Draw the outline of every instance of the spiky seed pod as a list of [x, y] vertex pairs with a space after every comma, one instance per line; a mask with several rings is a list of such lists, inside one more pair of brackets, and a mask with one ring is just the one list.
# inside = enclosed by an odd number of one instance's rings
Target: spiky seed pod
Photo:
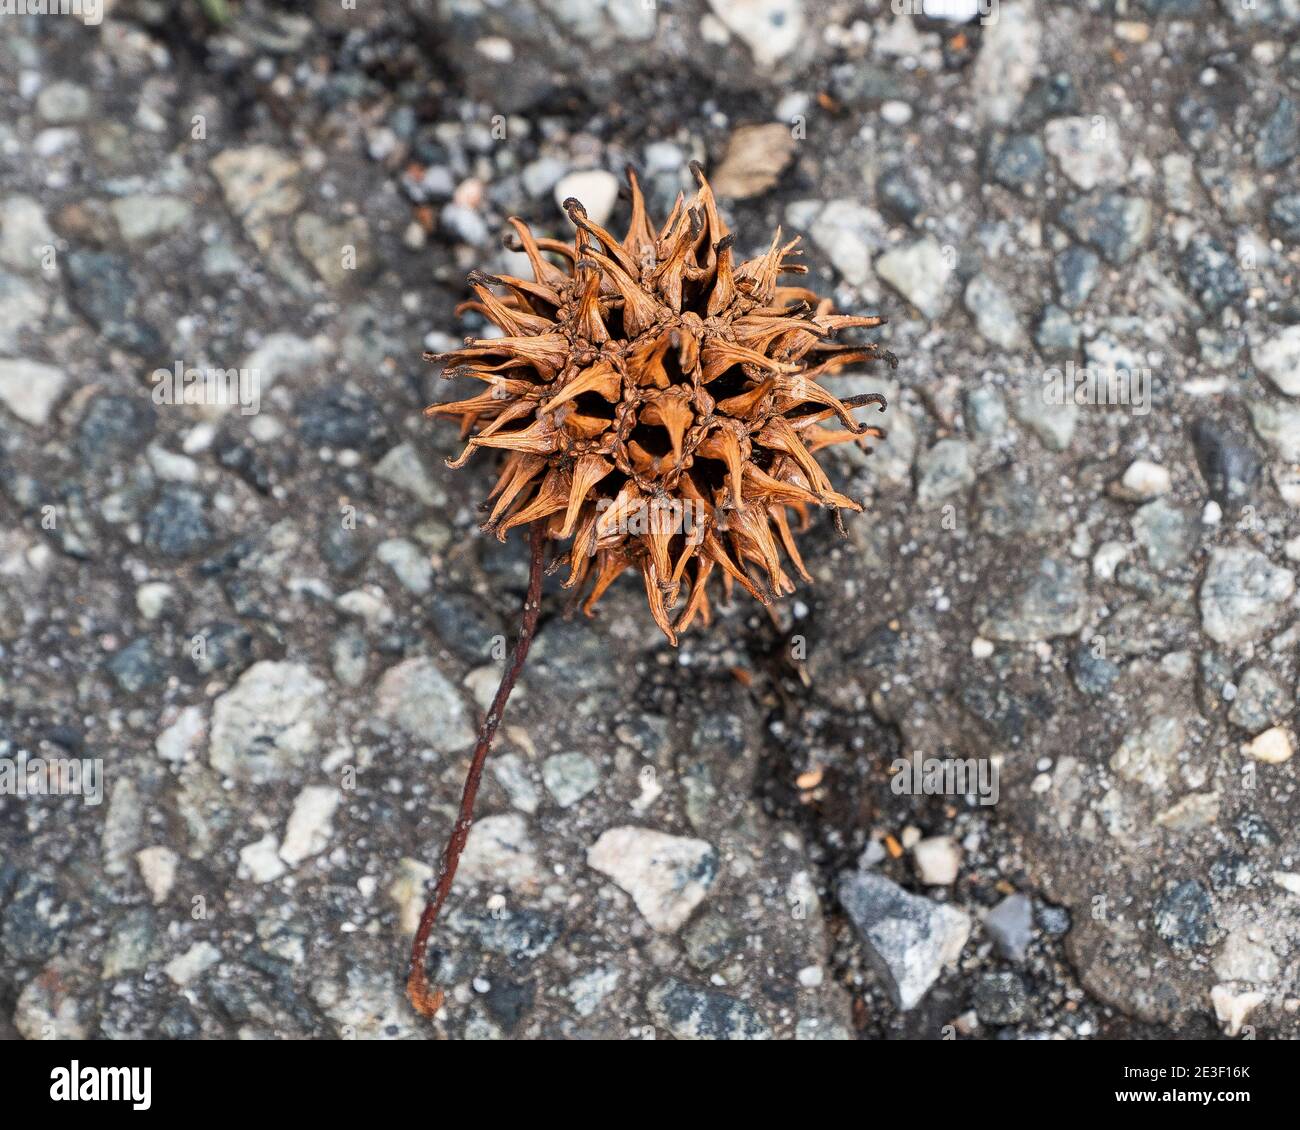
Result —
[[470, 340], [454, 353], [424, 355], [445, 365], [444, 377], [473, 377], [487, 386], [478, 396], [428, 408], [427, 415], [458, 417], [467, 447], [449, 466], [458, 468], [480, 447], [506, 452], [483, 529], [504, 539], [509, 529], [544, 520], [548, 538], [568, 543], [566, 584], [588, 615], [612, 582], [629, 567], [640, 571], [653, 619], [671, 641], [696, 619], [710, 622], [709, 583], [716, 573], [728, 598], [736, 584], [764, 604], [795, 589], [781, 555], [802, 579], [811, 581], [796, 545], [789, 514], [802, 532], [814, 507], [828, 508], [842, 530], [840, 510], [861, 510], [859, 503], [837, 492], [813, 455], [828, 445], [885, 435], [855, 421], [851, 410], [873, 402], [884, 412], [884, 398], [874, 394], [840, 400], [819, 383], [849, 365], [894, 358], [874, 345], [836, 345], [827, 340], [842, 328], [879, 326], [883, 318], [835, 315], [830, 302], [801, 287], [779, 284], [780, 275], [807, 273], [793, 258], [798, 239], [783, 244], [780, 229], [764, 254], [739, 263], [701, 168], [691, 164], [699, 189], [689, 205], [682, 194], [657, 234], [651, 225], [634, 171], [628, 170], [632, 214], [627, 236], [618, 241], [571, 198], [563, 206], [577, 230], [573, 245], [535, 237], [519, 218], [509, 220], [532, 267], [532, 280], [473, 272], [468, 279], [476, 297], [459, 308], [477, 311], [501, 329], [503, 337]]

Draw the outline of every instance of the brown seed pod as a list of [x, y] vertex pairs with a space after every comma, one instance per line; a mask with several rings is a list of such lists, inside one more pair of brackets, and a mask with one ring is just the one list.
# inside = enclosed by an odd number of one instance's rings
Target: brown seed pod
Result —
[[467, 447], [449, 466], [459, 467], [480, 447], [505, 453], [483, 528], [502, 539], [517, 525], [530, 528], [530, 575], [518, 639], [472, 753], [456, 821], [411, 948], [407, 996], [416, 1011], [431, 1018], [443, 1004], [443, 992], [429, 984], [425, 961], [432, 928], [447, 899], [471, 828], [475, 800], [487, 754], [538, 624], [544, 556], [551, 541], [567, 547], [556, 563], [570, 567], [566, 583], [588, 615], [612, 582], [631, 566], [641, 573], [652, 617], [670, 641], [695, 620], [710, 620], [709, 583], [715, 572], [728, 596], [737, 584], [765, 605], [794, 588], [781, 555], [801, 578], [811, 581], [795, 542], [788, 510], [804, 530], [812, 507], [828, 508], [841, 528], [840, 510], [862, 507], [834, 489], [814, 454], [832, 443], [884, 437], [884, 431], [856, 423], [852, 409], [885, 401], [876, 393], [841, 401], [818, 382], [849, 365], [894, 357], [874, 345], [840, 346], [828, 341], [840, 328], [880, 326], [883, 318], [834, 315], [830, 302], [803, 288], [779, 285], [780, 275], [806, 272], [792, 260], [797, 240], [782, 244], [779, 230], [764, 255], [736, 264], [729, 235], [699, 165], [691, 165], [699, 190], [689, 206], [681, 196], [658, 234], [650, 224], [635, 175], [629, 168], [632, 222], [621, 242], [591, 220], [576, 199], [564, 203], [577, 231], [573, 246], [535, 237], [520, 219], [510, 221], [532, 266], [532, 280], [470, 273], [475, 299], [464, 304], [498, 326], [502, 337], [468, 340], [459, 351], [425, 357], [446, 364], [444, 376], [477, 378], [486, 388], [470, 399], [429, 407], [427, 415], [458, 417]]
[[640, 573], [653, 619], [672, 643], [690, 623], [710, 620], [709, 582], [716, 577], [728, 598], [736, 584], [765, 605], [795, 588], [787, 569], [810, 581], [793, 535], [807, 527], [812, 508], [860, 511], [861, 504], [835, 491], [814, 453], [832, 444], [884, 436], [883, 430], [856, 423], [852, 409], [885, 400], [874, 394], [841, 401], [819, 382], [850, 366], [894, 357], [873, 344], [846, 347], [829, 341], [840, 328], [880, 326], [884, 318], [833, 314], [831, 301], [778, 279], [807, 269], [793, 260], [798, 238], [783, 244], [779, 230], [764, 254], [739, 263], [700, 166], [691, 164], [699, 189], [689, 205], [681, 194], [662, 229], [652, 229], [634, 171], [628, 170], [633, 215], [622, 241], [591, 220], [576, 199], [563, 205], [577, 230], [573, 245], [535, 237], [520, 219], [509, 220], [532, 266], [532, 280], [472, 272], [468, 280], [477, 297], [460, 308], [476, 310], [500, 329], [501, 337], [468, 340], [462, 349], [425, 358], [446, 364], [444, 377], [473, 377], [486, 387], [470, 399], [428, 407], [427, 415], [458, 418], [467, 447], [449, 466], [460, 467], [480, 447], [506, 452], [482, 527], [503, 540], [510, 529], [544, 521], [547, 538], [565, 545], [566, 585], [588, 615], [612, 582], [629, 567]]

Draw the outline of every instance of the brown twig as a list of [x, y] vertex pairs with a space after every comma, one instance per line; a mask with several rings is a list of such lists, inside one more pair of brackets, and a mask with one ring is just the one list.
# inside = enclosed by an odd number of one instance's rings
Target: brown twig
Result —
[[408, 999], [417, 1012], [431, 1018], [443, 1004], [444, 992], [438, 988], [430, 989], [426, 969], [426, 954], [430, 932], [450, 891], [473, 821], [473, 810], [486, 758], [510, 695], [524, 665], [539, 620], [546, 524], [544, 519], [532, 524], [530, 535], [530, 568], [528, 589], [523, 608], [520, 634], [510, 661], [479, 732], [464, 786], [457, 819], [446, 845], [434, 894], [426, 904], [413, 942], [407, 985]]

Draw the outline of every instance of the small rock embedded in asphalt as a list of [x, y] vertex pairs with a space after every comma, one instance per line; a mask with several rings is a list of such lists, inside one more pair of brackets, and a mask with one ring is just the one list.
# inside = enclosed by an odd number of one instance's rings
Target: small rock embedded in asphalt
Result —
[[1100, 278], [1101, 262], [1098, 256], [1087, 248], [1072, 244], [1058, 256], [1053, 264], [1060, 304], [1068, 310], [1076, 310], [1083, 306]]
[[718, 875], [719, 863], [715, 848], [703, 840], [670, 835], [647, 828], [624, 826], [607, 830], [588, 850], [587, 860], [590, 867], [605, 874], [630, 895], [646, 921], [658, 932], [671, 933], [679, 929], [705, 897]]
[[990, 149], [987, 164], [991, 177], [1001, 185], [1031, 195], [1041, 180], [1046, 166], [1046, 154], [1041, 140], [1031, 133], [1010, 136]]
[[1293, 707], [1286, 693], [1270, 673], [1261, 667], [1250, 667], [1242, 675], [1239, 682], [1237, 695], [1233, 702], [1228, 715], [1230, 721], [1245, 730], [1257, 734], [1283, 718]]
[[1133, 258], [1145, 245], [1152, 231], [1153, 215], [1150, 202], [1143, 197], [1100, 191], [1072, 202], [1061, 209], [1060, 218], [1065, 227], [1081, 241], [1095, 248], [1109, 263], [1122, 264]]
[[918, 876], [923, 884], [935, 886], [948, 886], [954, 883], [958, 877], [962, 856], [960, 847], [952, 836], [943, 835], [925, 838], [918, 842], [912, 850]]
[[1006, 291], [989, 276], [982, 273], [977, 275], [968, 283], [964, 293], [964, 304], [971, 315], [981, 336], [992, 345], [1004, 350], [1016, 350], [1024, 344], [1025, 338], [1017, 313]]
[[231, 689], [218, 698], [214, 706], [208, 757], [214, 769], [242, 783], [260, 783], [287, 778], [309, 758], [319, 753], [319, 736], [326, 714], [325, 684], [301, 663], [264, 661], [251, 666]]
[[437, 507], [446, 503], [445, 489], [430, 476], [412, 443], [402, 443], [389, 450], [375, 466], [374, 473], [377, 477], [411, 495], [429, 507]]
[[459, 691], [429, 658], [413, 657], [389, 668], [381, 678], [375, 692], [376, 714], [380, 720], [391, 722], [412, 739], [425, 744], [437, 752], [450, 754], [465, 749], [474, 741], [475, 733]]
[[542, 778], [547, 789], [561, 808], [571, 807], [595, 789], [599, 783], [599, 769], [593, 760], [580, 752], [554, 754], [542, 763]]
[[1125, 497], [1135, 500], [1146, 501], [1168, 492], [1172, 484], [1170, 473], [1165, 467], [1147, 460], [1139, 459], [1130, 464], [1124, 473], [1119, 485]]
[[877, 275], [896, 289], [928, 319], [934, 320], [944, 313], [948, 305], [946, 289], [948, 279], [952, 273], [952, 265], [937, 242], [928, 236], [915, 242], [886, 252], [874, 262]]
[[1273, 765], [1282, 764], [1290, 760], [1294, 751], [1290, 734], [1280, 726], [1269, 729], [1255, 737], [1245, 748], [1246, 754], [1254, 760]]
[[1171, 505], [1161, 497], [1135, 511], [1131, 522], [1136, 540], [1145, 549], [1149, 563], [1155, 570], [1166, 571], [1177, 567], [1188, 560], [1195, 548], [1196, 535], [1192, 519], [1185, 511]]
[[1277, 620], [1284, 604], [1295, 593], [1295, 572], [1275, 565], [1256, 549], [1240, 546], [1214, 548], [1200, 591], [1201, 615], [1205, 633], [1220, 644], [1242, 644], [1254, 640]]
[[1193, 422], [1191, 435], [1200, 471], [1213, 498], [1222, 505], [1231, 505], [1247, 500], [1250, 496], [1260, 472], [1260, 462], [1247, 440], [1239, 430], [1208, 417], [1202, 417]]
[[530, 822], [520, 813], [510, 812], [480, 817], [474, 824], [468, 837], [453, 889], [458, 892], [475, 883], [502, 885], [518, 891], [535, 891], [543, 877]]
[[1082, 693], [1094, 697], [1103, 696], [1119, 677], [1121, 672], [1118, 666], [1103, 655], [1098, 655], [1087, 644], [1081, 644], [1072, 651], [1070, 657], [1070, 671], [1075, 684]]
[[1089, 191], [1101, 185], [1116, 185], [1123, 182], [1127, 167], [1127, 161], [1116, 137], [1114, 128], [1104, 120], [1100, 123], [1090, 117], [1066, 117], [1051, 120], [1044, 128], [1046, 150], [1056, 159], [1063, 173], [1082, 190]]
[[14, 415], [28, 424], [39, 427], [48, 423], [53, 409], [59, 400], [67, 380], [66, 374], [59, 368], [33, 361], [21, 359], [0, 359], [0, 403]]
[[676, 1038], [686, 1040], [766, 1040], [771, 1038], [770, 1028], [749, 1004], [716, 990], [697, 987], [675, 978], [668, 978], [653, 987], [647, 996], [647, 1004], [653, 1020]]
[[145, 637], [134, 641], [112, 656], [107, 665], [108, 670], [121, 689], [128, 694], [136, 694], [147, 688], [159, 685], [165, 680], [164, 672], [154, 652], [151, 642]]
[[145, 544], [167, 558], [185, 558], [201, 553], [212, 545], [215, 535], [204, 513], [204, 497], [198, 490], [177, 487], [164, 490], [156, 503], [145, 516]]
[[1072, 353], [1078, 349], [1081, 339], [1081, 329], [1064, 308], [1055, 304], [1049, 304], [1044, 307], [1035, 330], [1035, 342], [1046, 354]]
[[1054, 557], [1047, 557], [1009, 570], [1005, 585], [989, 604], [988, 612], [979, 629], [981, 636], [999, 641], [1030, 642], [1075, 634], [1083, 625], [1087, 615], [1087, 592], [1082, 569], [1073, 563]]
[[918, 476], [917, 497], [921, 507], [930, 507], [969, 488], [975, 480], [971, 444], [963, 439], [950, 438], [941, 440], [918, 459]]
[[1184, 952], [1209, 945], [1217, 935], [1212, 900], [1202, 885], [1197, 880], [1186, 880], [1170, 887], [1157, 901], [1153, 909], [1153, 919], [1156, 932], [1177, 952]]
[[883, 225], [881, 217], [854, 201], [838, 199], [829, 202], [819, 213], [811, 228], [811, 235], [814, 241], [844, 278], [859, 287], [871, 279], [871, 254], [879, 246]]
[[1255, 364], [1281, 392], [1292, 397], [1300, 397], [1300, 325], [1292, 325], [1283, 329], [1252, 347], [1252, 357]]
[[956, 961], [969, 935], [972, 923], [965, 911], [910, 894], [886, 878], [869, 873], [855, 872], [842, 874], [837, 885], [838, 899], [860, 934], [897, 1007], [906, 1011], [916, 1006], [946, 966]]
[[984, 917], [984, 927], [1001, 956], [1018, 963], [1023, 961], [1033, 934], [1033, 908], [1031, 899], [1026, 895], [1018, 893], [1006, 897]]
[[1188, 288], [1208, 313], [1217, 314], [1226, 307], [1242, 301], [1246, 297], [1247, 286], [1231, 253], [1214, 237], [1201, 233], [1192, 237], [1179, 260], [1180, 272]]
[[1026, 985], [1019, 975], [1009, 970], [981, 975], [976, 981], [972, 994], [972, 1003], [981, 1022], [995, 1026], [1015, 1024], [1023, 1020], [1029, 1012], [1029, 999]]

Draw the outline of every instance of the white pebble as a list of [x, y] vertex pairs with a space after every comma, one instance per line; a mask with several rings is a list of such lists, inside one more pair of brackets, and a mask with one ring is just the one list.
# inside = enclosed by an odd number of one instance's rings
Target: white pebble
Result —
[[157, 619], [175, 598], [175, 590], [169, 585], [163, 582], [149, 582], [138, 586], [136, 593], [136, 605], [142, 616], [151, 621]]
[[286, 869], [278, 856], [278, 842], [273, 833], [269, 833], [261, 839], [242, 848], [239, 853], [240, 863], [238, 871], [241, 877], [247, 877], [258, 883], [271, 882], [285, 874]]
[[1293, 748], [1290, 736], [1281, 726], [1275, 726], [1259, 735], [1243, 747], [1243, 752], [1254, 760], [1269, 764], [1283, 764], [1293, 756]]
[[172, 850], [164, 846], [153, 846], [137, 852], [135, 857], [145, 884], [149, 891], [154, 904], [159, 904], [165, 900], [173, 885], [179, 856]]
[[881, 117], [889, 124], [898, 126], [906, 123], [911, 120], [913, 112], [911, 107], [908, 103], [896, 100], [889, 100], [882, 104], [880, 110]]
[[303, 789], [297, 798], [287, 824], [283, 843], [279, 852], [280, 858], [293, 867], [310, 857], [318, 854], [325, 849], [332, 834], [332, 818], [341, 798], [339, 791], [332, 786], [310, 786]]
[[1148, 460], [1139, 459], [1133, 462], [1124, 473], [1120, 484], [1123, 492], [1129, 498], [1145, 501], [1167, 493], [1172, 485], [1170, 473], [1167, 469]]
[[913, 851], [916, 868], [921, 881], [928, 885], [949, 885], [956, 880], [961, 860], [961, 851], [952, 837], [947, 835], [926, 838], [917, 843]]
[[618, 182], [611, 173], [600, 169], [592, 169], [569, 173], [558, 181], [554, 190], [555, 203], [563, 210], [563, 204], [566, 199], [572, 197], [581, 203], [591, 221], [604, 227], [612, 212], [618, 195]]

